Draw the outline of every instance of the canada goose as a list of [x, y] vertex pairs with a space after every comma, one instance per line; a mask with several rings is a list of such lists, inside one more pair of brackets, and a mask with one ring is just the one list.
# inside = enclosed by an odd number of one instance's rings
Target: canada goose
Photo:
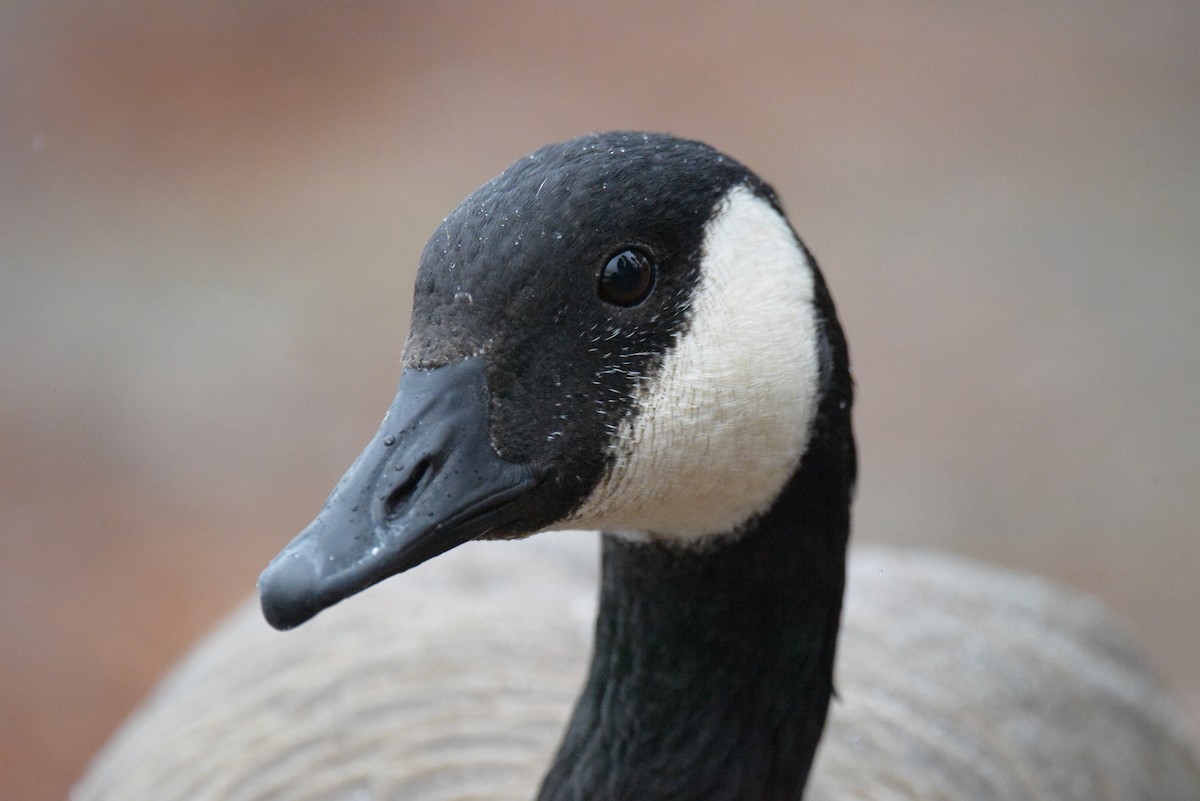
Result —
[[[99, 757], [74, 798], [429, 799], [464, 798], [774, 800], [801, 797], [825, 725], [842, 604], [855, 456], [850, 420], [852, 389], [846, 345], [822, 276], [784, 217], [774, 192], [745, 167], [702, 144], [659, 135], [615, 133], [590, 136], [537, 150], [468, 197], [437, 229], [422, 255], [400, 390], [377, 433], [314, 521], [270, 564], [260, 580], [262, 611], [274, 627], [291, 628], [367, 587], [472, 540], [513, 538], [548, 529], [593, 528], [604, 531], [593, 657], [585, 669], [589, 599], [584, 534], [562, 534], [552, 543], [477, 543], [321, 616], [294, 634], [276, 636], [244, 609], [185, 662]], [[1199, 799], [1200, 765], [1179, 716], [1097, 604], [1041, 583], [946, 557], [869, 552], [851, 573], [837, 707], [807, 795], [814, 798]], [[555, 756], [551, 749], [579, 677], [587, 677]]]

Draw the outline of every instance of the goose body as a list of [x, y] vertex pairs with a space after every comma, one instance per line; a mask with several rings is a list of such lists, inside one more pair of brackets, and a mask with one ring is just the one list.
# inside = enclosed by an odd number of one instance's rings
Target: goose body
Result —
[[[549, 146], [518, 162], [466, 199], [435, 232], [422, 256], [400, 389], [380, 429], [313, 522], [271, 563], [260, 581], [262, 611], [274, 627], [291, 628], [329, 611], [288, 636], [272, 633], [251, 610], [238, 613], [186, 662], [98, 759], [74, 797], [92, 798], [462, 798], [771, 800], [806, 798], [1200, 798], [1200, 764], [1170, 703], [1096, 604], [1041, 584], [943, 557], [866, 553], [853, 571], [838, 678], [840, 698], [812, 782], [808, 782], [833, 690], [855, 469], [848, 354], [823, 277], [788, 223], [772, 190], [745, 167], [702, 144], [658, 135], [615, 133]], [[575, 528], [602, 530], [600, 574], [594, 570], [594, 534], [562, 533], [549, 542], [459, 544]], [[438, 561], [330, 610], [343, 599], [436, 556]]]
[[[182, 662], [104, 749], [73, 796], [74, 801], [153, 799], [157, 801], [358, 801], [367, 799], [513, 801], [532, 798], [551, 760], [586, 672], [596, 608], [597, 546], [595, 535], [571, 531], [516, 543], [482, 543], [446, 554], [440, 570], [420, 570], [339, 605], [283, 638], [264, 623], [256, 601], [246, 603]], [[862, 548], [852, 551], [837, 674], [838, 691], [805, 798], [821, 801], [953, 800], [957, 801], [1193, 799], [1200, 770], [1173, 702], [1145, 668], [1129, 638], [1098, 602], [1046, 582], [942, 554]]]

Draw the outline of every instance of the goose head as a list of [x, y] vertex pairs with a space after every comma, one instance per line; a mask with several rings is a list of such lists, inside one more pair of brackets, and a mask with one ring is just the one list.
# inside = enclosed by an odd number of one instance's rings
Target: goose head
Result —
[[847, 507], [855, 470], [849, 424], [851, 385], [845, 344], [819, 270], [790, 226], [772, 189], [744, 166], [704, 144], [661, 135], [610, 132], [547, 146], [518, 161], [465, 199], [434, 232], [421, 256], [399, 390], [378, 431], [332, 493], [320, 515], [271, 562], [259, 582], [264, 615], [277, 628], [290, 628], [346, 597], [474, 538], [513, 538], [555, 528], [599, 528], [629, 541], [693, 550], [736, 539], [773, 507], [809, 461], [822, 476], [835, 472], [829, 504]]
[[333, 492], [319, 516], [268, 565], [259, 582], [264, 616], [277, 628], [292, 628], [336, 602], [472, 539], [520, 537], [548, 529], [593, 528], [605, 531], [599, 611], [591, 671], [538, 798], [795, 799], [804, 786], [829, 703], [856, 458], [849, 418], [852, 390], [845, 343], [820, 272], [789, 224], [772, 189], [747, 168], [703, 144], [661, 135], [610, 132], [549, 146], [520, 160], [468, 197], [436, 230], [421, 256], [400, 386], [379, 430]]

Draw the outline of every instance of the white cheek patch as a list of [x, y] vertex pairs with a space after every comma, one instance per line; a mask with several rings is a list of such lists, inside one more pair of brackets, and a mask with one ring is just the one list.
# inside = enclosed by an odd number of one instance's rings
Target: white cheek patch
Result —
[[699, 283], [693, 294], [688, 329], [665, 356], [659, 372], [640, 381], [633, 400], [636, 409], [622, 423], [612, 443], [616, 458], [606, 476], [568, 522], [652, 540], [698, 541], [710, 535], [732, 532], [771, 505], [803, 456], [818, 401], [817, 325], [812, 268], [784, 218], [766, 201], [743, 186], [728, 193], [706, 227]]

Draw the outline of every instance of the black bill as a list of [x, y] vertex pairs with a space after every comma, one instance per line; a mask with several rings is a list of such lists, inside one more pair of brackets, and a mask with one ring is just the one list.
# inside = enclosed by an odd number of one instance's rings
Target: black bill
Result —
[[543, 473], [534, 467], [506, 462], [494, 451], [489, 436], [485, 362], [479, 357], [427, 370], [405, 369], [396, 398], [376, 435], [337, 485], [320, 514], [266, 567], [259, 580], [262, 608], [268, 623], [279, 629], [294, 628], [322, 610], [390, 576], [400, 573], [467, 541], [489, 533], [522, 533], [522, 500], [542, 481]]

